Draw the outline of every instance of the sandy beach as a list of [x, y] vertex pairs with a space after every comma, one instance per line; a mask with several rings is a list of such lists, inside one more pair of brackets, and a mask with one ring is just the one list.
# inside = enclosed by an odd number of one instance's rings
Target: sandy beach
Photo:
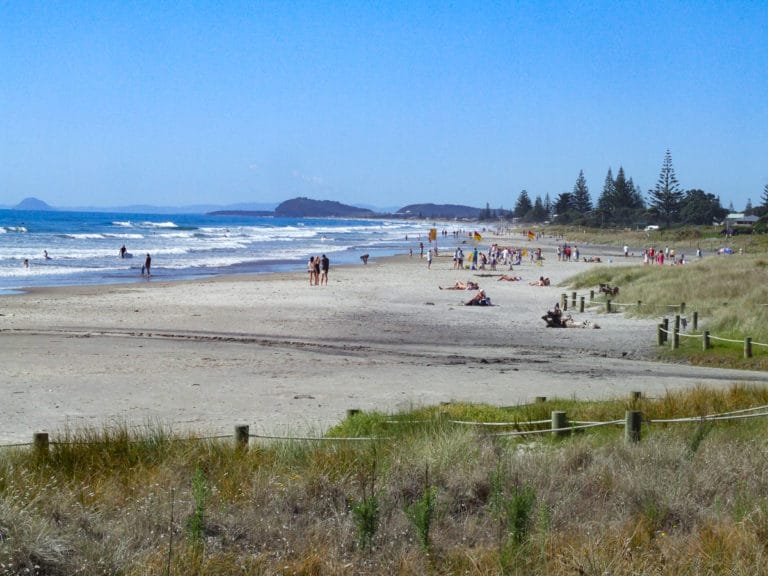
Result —
[[[310, 287], [306, 272], [252, 276], [230, 276], [191, 282], [164, 282], [161, 278], [120, 285], [42, 289], [0, 298], [0, 361], [2, 365], [0, 420], [0, 443], [28, 442], [35, 431], [59, 432], [66, 427], [103, 426], [116, 421], [136, 425], [155, 422], [204, 435], [230, 434], [235, 424], [248, 424], [255, 434], [317, 434], [343, 417], [347, 409], [393, 411], [454, 400], [509, 405], [531, 402], [536, 396], [594, 399], [621, 396], [636, 390], [650, 396], [694, 385], [728, 386], [735, 382], [768, 382], [768, 373], [700, 368], [654, 361], [657, 319], [639, 320], [602, 312], [602, 307], [573, 313], [574, 320], [598, 324], [601, 328], [547, 329], [540, 316], [558, 300], [568, 277], [589, 267], [627, 265], [616, 249], [582, 248], [582, 255], [601, 254], [604, 263], [557, 262], [552, 241], [541, 243], [546, 259], [542, 267], [526, 262], [512, 273], [523, 276], [523, 282], [498, 282], [502, 272], [453, 270], [452, 249], [446, 247], [428, 270], [426, 258], [399, 256], [346, 267], [331, 267], [328, 286]], [[493, 307], [463, 306], [474, 293], [439, 289], [458, 281], [475, 280], [489, 294]], [[552, 287], [538, 287], [527, 284], [543, 274], [551, 279]]]

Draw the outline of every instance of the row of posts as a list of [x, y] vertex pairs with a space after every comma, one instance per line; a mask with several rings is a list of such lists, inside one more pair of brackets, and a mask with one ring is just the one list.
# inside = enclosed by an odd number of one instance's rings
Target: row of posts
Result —
[[[585, 309], [585, 296], [577, 296], [577, 292], [571, 292], [571, 306], [575, 308], [577, 304], [577, 297], [578, 299], [578, 312], [583, 313]], [[560, 307], [562, 311], [566, 311], [568, 308], [568, 297], [566, 293], [562, 293], [560, 300]], [[605, 310], [608, 314], [612, 312], [612, 303], [610, 299], [605, 300]], [[589, 299], [591, 303], [594, 299], [594, 290], [590, 290]], [[636, 304], [639, 311], [643, 301], [638, 300]], [[684, 308], [684, 304], [680, 305]]]
[[[669, 327], [669, 319], [665, 317], [657, 327], [657, 344], [660, 346], [664, 345], [669, 339], [670, 332]], [[675, 315], [672, 333], [671, 344], [671, 349], [678, 349], [680, 345], [680, 333], [681, 315]], [[747, 336], [744, 340], [743, 351], [744, 359], [752, 357], [752, 338]], [[711, 348], [711, 339], [709, 331], [704, 331], [702, 339], [702, 349], [705, 351]], [[698, 311], [692, 312], [692, 328], [695, 332], [698, 327]]]
[[[625, 441], [630, 442], [639, 442], [641, 435], [642, 412], [635, 410], [628, 410], [625, 414]], [[551, 429], [554, 436], [561, 437], [569, 435], [572, 431], [568, 424], [567, 415], [565, 411], [551, 411]], [[33, 434], [33, 449], [39, 456], [47, 456], [49, 452], [50, 441], [48, 432], [38, 432]], [[234, 429], [234, 443], [237, 449], [248, 450], [250, 434], [248, 425], [236, 425]], [[631, 397], [634, 403], [641, 398], [641, 392], [632, 392]], [[353, 416], [359, 413], [359, 409], [349, 409], [346, 416]], [[535, 402], [545, 402], [547, 397], [537, 397]]]

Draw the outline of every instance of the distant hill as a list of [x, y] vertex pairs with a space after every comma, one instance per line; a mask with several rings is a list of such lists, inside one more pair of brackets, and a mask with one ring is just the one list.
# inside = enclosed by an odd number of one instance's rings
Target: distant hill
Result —
[[375, 212], [371, 210], [343, 204], [335, 201], [321, 200], [316, 200], [301, 197], [289, 200], [283, 202], [276, 207], [274, 211], [275, 216], [284, 217], [328, 217], [351, 218], [365, 218], [378, 216]]
[[399, 209], [394, 215], [399, 218], [430, 219], [477, 219], [482, 209], [461, 205], [446, 204], [440, 205], [428, 203], [426, 204], [412, 204]]
[[12, 208], [16, 210], [39, 211], [50, 211], [55, 209], [43, 201], [33, 197], [28, 197], [20, 202], [20, 203]]
[[266, 217], [275, 215], [273, 211], [266, 211], [244, 210], [217, 210], [215, 211], [207, 212], [206, 215], [215, 216], [233, 216], [256, 217]]

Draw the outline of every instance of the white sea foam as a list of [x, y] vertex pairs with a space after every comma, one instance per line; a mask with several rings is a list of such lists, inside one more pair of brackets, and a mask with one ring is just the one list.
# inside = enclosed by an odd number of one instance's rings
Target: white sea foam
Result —
[[145, 221], [140, 223], [140, 226], [150, 228], [178, 228], [178, 225], [171, 221], [161, 222], [157, 222]]

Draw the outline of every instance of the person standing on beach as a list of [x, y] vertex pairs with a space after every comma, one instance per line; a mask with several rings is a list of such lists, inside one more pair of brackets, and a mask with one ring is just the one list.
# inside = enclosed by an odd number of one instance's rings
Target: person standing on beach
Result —
[[323, 284], [327, 285], [328, 281], [329, 259], [324, 253], [321, 258], [321, 269], [320, 284]]
[[431, 265], [433, 260], [433, 252], [431, 247], [428, 252], [427, 257], [428, 269], [431, 269]]
[[312, 286], [314, 285], [314, 261], [315, 257], [311, 256], [309, 260], [307, 265], [309, 276], [309, 285]]
[[146, 270], [146, 276], [149, 278], [151, 274], [150, 270], [151, 268], [151, 257], [150, 253], [147, 253], [146, 256], [144, 265], [142, 269], [142, 275]]

